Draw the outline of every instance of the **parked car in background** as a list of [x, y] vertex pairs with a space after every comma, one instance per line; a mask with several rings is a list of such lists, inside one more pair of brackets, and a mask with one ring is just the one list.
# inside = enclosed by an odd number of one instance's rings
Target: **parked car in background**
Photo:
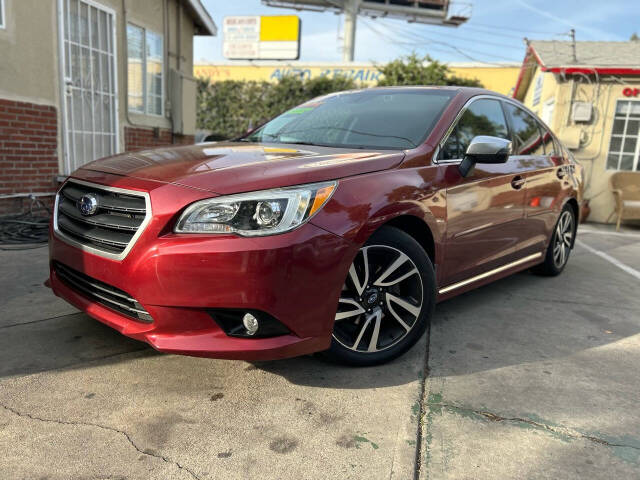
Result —
[[237, 141], [143, 151], [114, 156], [91, 163], [76, 171], [58, 192], [51, 232], [51, 284], [55, 294], [126, 335], [144, 341], [161, 351], [200, 356], [254, 360], [274, 359], [318, 352], [346, 364], [371, 365], [389, 361], [409, 349], [422, 336], [438, 302], [527, 268], [545, 275], [557, 275], [565, 268], [574, 242], [579, 215], [581, 171], [548, 127], [517, 101], [482, 89], [450, 87], [396, 87], [343, 92], [318, 98], [292, 109]]

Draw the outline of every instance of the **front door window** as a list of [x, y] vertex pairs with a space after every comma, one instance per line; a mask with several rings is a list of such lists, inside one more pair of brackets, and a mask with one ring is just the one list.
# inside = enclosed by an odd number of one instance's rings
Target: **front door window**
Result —
[[440, 156], [440, 160], [462, 159], [470, 142], [475, 136], [482, 135], [493, 136], [508, 139], [509, 137], [507, 126], [503, 111], [499, 101], [490, 99], [480, 99], [475, 101], [465, 110], [456, 126], [443, 146]]

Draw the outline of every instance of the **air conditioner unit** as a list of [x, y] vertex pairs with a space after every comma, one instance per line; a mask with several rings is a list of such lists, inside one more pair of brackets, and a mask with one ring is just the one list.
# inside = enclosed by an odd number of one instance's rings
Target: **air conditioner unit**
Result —
[[593, 105], [589, 102], [574, 102], [572, 108], [572, 120], [575, 122], [590, 122], [592, 118], [593, 110]]
[[172, 115], [173, 133], [181, 135], [194, 135], [196, 130], [196, 100], [197, 80], [192, 76], [183, 73], [171, 68], [170, 83], [171, 117]]

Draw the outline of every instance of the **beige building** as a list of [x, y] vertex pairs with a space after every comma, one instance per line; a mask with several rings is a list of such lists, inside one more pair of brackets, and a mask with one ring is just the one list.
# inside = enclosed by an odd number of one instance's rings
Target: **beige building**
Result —
[[57, 177], [66, 175], [91, 160], [123, 151], [165, 144], [191, 142], [195, 131], [196, 84], [193, 75], [193, 36], [198, 35], [216, 35], [216, 26], [200, 0], [0, 0], [0, 212], [19, 209], [19, 199], [30, 193], [44, 196], [54, 191]]
[[584, 166], [585, 178], [585, 195], [591, 209], [588, 220], [609, 223], [615, 221], [615, 201], [609, 185], [609, 177], [615, 171], [640, 171], [640, 42], [586, 42], [530, 41], [513, 95], [540, 116], [574, 154], [577, 160]]

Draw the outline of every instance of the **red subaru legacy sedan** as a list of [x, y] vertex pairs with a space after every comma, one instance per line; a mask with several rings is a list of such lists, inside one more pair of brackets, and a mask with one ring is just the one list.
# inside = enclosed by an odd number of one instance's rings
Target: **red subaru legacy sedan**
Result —
[[74, 172], [57, 193], [50, 245], [50, 283], [55, 293], [102, 322], [161, 351], [198, 356], [254, 360], [275, 359], [320, 352], [337, 361], [358, 365], [379, 364], [401, 355], [421, 337], [438, 302], [527, 268], [546, 275], [556, 275], [563, 271], [574, 243], [580, 202], [581, 170], [550, 130], [534, 114], [512, 99], [479, 89], [444, 87], [401, 87], [342, 92], [318, 98], [290, 110], [236, 141], [166, 148], [124, 154], [95, 161]]

